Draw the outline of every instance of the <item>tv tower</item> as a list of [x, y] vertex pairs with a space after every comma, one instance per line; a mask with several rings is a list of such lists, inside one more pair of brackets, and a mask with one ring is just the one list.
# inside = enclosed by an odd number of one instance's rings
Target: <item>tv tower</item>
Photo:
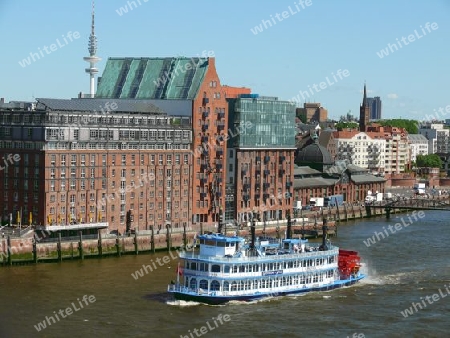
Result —
[[82, 58], [86, 61], [90, 63], [90, 67], [85, 69], [85, 73], [89, 73], [90, 77], [90, 97], [94, 99], [95, 93], [95, 76], [98, 72], [98, 70], [94, 65], [102, 59], [96, 56], [97, 48], [97, 38], [95, 34], [95, 27], [94, 18], [95, 14], [94, 9], [95, 9], [94, 4], [94, 0], [92, 0], [92, 16], [91, 33], [89, 38], [89, 42], [88, 49], [90, 56]]

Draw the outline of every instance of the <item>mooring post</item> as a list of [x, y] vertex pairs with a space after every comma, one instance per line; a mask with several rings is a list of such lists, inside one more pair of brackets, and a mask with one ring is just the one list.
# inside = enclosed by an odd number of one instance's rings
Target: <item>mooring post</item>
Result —
[[33, 238], [32, 245], [33, 255], [33, 259], [34, 263], [37, 263], [38, 262], [37, 253], [37, 242], [35, 238]]
[[98, 232], [98, 254], [100, 258], [103, 256], [102, 243], [102, 235], [100, 229]]
[[8, 265], [12, 265], [12, 251], [11, 242], [11, 238], [8, 234], [7, 241], [7, 245], [8, 261]]
[[59, 230], [58, 235], [58, 241], [57, 245], [58, 261], [61, 262], [62, 262], [62, 256], [61, 239], [61, 233]]
[[385, 208], [386, 214], [386, 219], [390, 219], [390, 215], [391, 209], [388, 207]]
[[166, 224], [166, 234], [167, 248], [169, 252], [171, 249], [171, 234], [169, 230], [169, 224]]
[[79, 255], [82, 261], [84, 258], [83, 244], [82, 235], [82, 231], [79, 231], [79, 245], [78, 249], [79, 251]]
[[[186, 224], [183, 224], [183, 248], [185, 248], [187, 244], [187, 239], [186, 228]], [[225, 228], [225, 236], [226, 234], [226, 226]]]
[[138, 240], [137, 236], [138, 234], [138, 230], [135, 230], [134, 243], [135, 249], [135, 253], [137, 256], [139, 252], [138, 247]]
[[116, 248], [117, 256], [121, 256], [120, 244], [120, 240], [118, 236], [116, 239], [116, 245], [115, 243]]
[[151, 225], [151, 249], [154, 254], [155, 252], [155, 244], [154, 229], [154, 225]]

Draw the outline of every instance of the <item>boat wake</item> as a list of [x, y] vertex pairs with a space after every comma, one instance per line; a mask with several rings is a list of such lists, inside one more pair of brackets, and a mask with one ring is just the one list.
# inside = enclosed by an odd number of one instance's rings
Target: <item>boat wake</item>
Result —
[[188, 307], [201, 305], [205, 305], [205, 304], [198, 302], [193, 301], [175, 300], [170, 300], [166, 301], [166, 303], [167, 305], [181, 307]]

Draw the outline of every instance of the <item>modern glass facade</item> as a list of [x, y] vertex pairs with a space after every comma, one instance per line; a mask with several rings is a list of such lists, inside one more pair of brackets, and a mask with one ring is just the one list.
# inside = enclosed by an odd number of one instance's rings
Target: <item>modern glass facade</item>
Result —
[[254, 94], [248, 94], [236, 99], [229, 100], [230, 128], [235, 128], [229, 130], [230, 142], [230, 147], [245, 148], [295, 148], [295, 143], [296, 127], [295, 123], [296, 109], [295, 104], [287, 101], [280, 101], [274, 97], [259, 97]]

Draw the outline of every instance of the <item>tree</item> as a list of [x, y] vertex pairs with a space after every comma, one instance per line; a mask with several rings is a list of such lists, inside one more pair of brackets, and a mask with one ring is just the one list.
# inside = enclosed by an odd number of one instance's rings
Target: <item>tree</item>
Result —
[[416, 162], [417, 167], [424, 167], [441, 168], [442, 166], [442, 161], [440, 157], [438, 155], [434, 154], [430, 154], [428, 155], [417, 155]]
[[418, 122], [414, 120], [396, 119], [390, 119], [386, 120], [381, 120], [377, 122], [382, 126], [389, 126], [394, 127], [405, 128], [409, 134], [417, 134], [418, 132]]
[[355, 122], [347, 122], [341, 121], [335, 124], [335, 128], [338, 130], [349, 129], [354, 129], [359, 127], [359, 124]]

